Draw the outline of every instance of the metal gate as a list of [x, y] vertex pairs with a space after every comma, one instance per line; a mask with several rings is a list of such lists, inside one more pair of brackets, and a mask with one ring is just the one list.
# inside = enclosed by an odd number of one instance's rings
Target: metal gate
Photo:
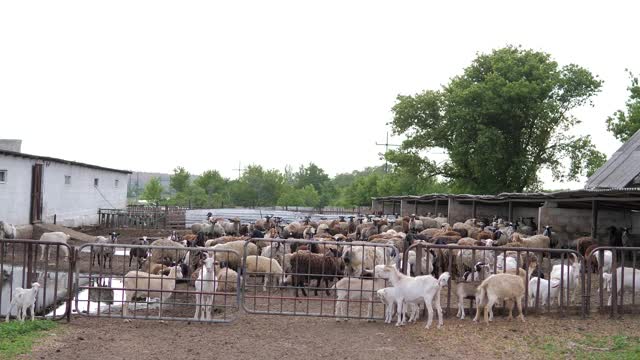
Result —
[[33, 240], [14, 240], [0, 239], [0, 316], [5, 317], [9, 312], [11, 316], [17, 316], [16, 307], [12, 303], [18, 288], [29, 289], [37, 282], [39, 286], [36, 298], [35, 312], [41, 315], [37, 317], [58, 320], [65, 318], [70, 321], [73, 281], [73, 250], [71, 246], [61, 242], [56, 242]]
[[[587, 294], [595, 300], [599, 312], [608, 312], [611, 317], [620, 317], [624, 314], [631, 313], [636, 313], [640, 310], [636, 296], [636, 291], [640, 291], [640, 265], [638, 261], [640, 247], [616, 247], [602, 246], [594, 249], [587, 256], [587, 269], [590, 270], [587, 283]], [[594, 303], [590, 301], [589, 306]]]
[[287, 239], [253, 239], [245, 243], [242, 266], [242, 307], [245, 312], [252, 314], [333, 317], [337, 319], [356, 319], [383, 320], [385, 308], [378, 299], [376, 291], [387, 286], [384, 279], [375, 279], [375, 264], [393, 264], [398, 253], [396, 248], [392, 245], [367, 242], [345, 242]]
[[[412, 245], [405, 250], [403, 259], [414, 259], [411, 268], [409, 261], [402, 261], [402, 272], [417, 275], [432, 274], [436, 276], [446, 271], [452, 275], [446, 292], [443, 291], [441, 301], [446, 303], [446, 311], [447, 317], [454, 313], [450, 310], [455, 309], [458, 317], [464, 316], [464, 301], [469, 299], [469, 313], [473, 316], [475, 289], [485, 278], [492, 274], [504, 272], [520, 275], [523, 279], [525, 287], [525, 293], [522, 304], [524, 313], [557, 312], [562, 315], [571, 312], [577, 312], [584, 318], [587, 313], [588, 294], [585, 296], [585, 270], [583, 257], [575, 251], [565, 249], [465, 246], [451, 245], [437, 245], [423, 242]], [[552, 271], [555, 277], [551, 279]]]
[[[238, 301], [239, 277], [232, 271], [224, 268], [215, 267], [216, 278], [197, 280], [203, 290], [199, 291], [194, 287], [199, 273], [198, 267], [205, 253], [219, 263], [227, 264], [239, 261], [241, 256], [233, 250], [221, 250], [209, 248], [189, 248], [185, 247], [106, 244], [85, 244], [77, 249], [76, 281], [75, 311], [82, 316], [130, 319], [161, 320], [185, 320], [218, 323], [228, 323], [236, 320], [238, 309]], [[146, 258], [138, 269], [138, 259]], [[202, 315], [194, 318], [197, 309]]]

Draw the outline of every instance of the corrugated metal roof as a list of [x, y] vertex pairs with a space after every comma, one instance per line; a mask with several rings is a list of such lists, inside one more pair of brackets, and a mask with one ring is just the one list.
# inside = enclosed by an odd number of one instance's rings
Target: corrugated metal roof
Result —
[[588, 179], [585, 188], [589, 189], [600, 188], [623, 188], [629, 185], [640, 172], [640, 131], [637, 131], [634, 135], [613, 154], [611, 158]]
[[17, 152], [4, 150], [0, 150], [0, 155], [4, 155], [20, 157], [45, 161], [49, 161], [66, 164], [96, 169], [117, 172], [122, 173], [131, 174], [131, 171], [110, 168], [94, 165], [72, 161], [57, 158], [42, 156], [27, 154], [21, 152]]

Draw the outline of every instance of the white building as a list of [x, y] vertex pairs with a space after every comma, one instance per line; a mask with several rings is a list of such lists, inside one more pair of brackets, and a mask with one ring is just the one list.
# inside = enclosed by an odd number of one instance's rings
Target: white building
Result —
[[98, 208], [125, 208], [127, 204], [127, 186], [131, 172], [54, 158], [20, 153], [18, 144], [18, 151], [3, 150], [6, 146], [0, 147], [0, 219], [16, 225], [21, 225], [38, 222], [53, 223], [55, 218], [57, 223], [71, 227], [98, 224]]

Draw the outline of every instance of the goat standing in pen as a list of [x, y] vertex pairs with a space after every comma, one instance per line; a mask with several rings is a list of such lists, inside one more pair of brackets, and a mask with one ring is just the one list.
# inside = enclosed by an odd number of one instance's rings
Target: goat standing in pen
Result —
[[27, 308], [30, 308], [31, 316], [31, 320], [34, 321], [35, 311], [35, 303], [37, 298], [37, 294], [39, 289], [41, 285], [37, 282], [32, 283], [32, 288], [26, 289], [19, 287], [15, 288], [14, 295], [7, 313], [5, 321], [9, 322], [9, 317], [12, 309], [15, 305], [17, 313], [17, 319], [23, 322], [26, 317]]

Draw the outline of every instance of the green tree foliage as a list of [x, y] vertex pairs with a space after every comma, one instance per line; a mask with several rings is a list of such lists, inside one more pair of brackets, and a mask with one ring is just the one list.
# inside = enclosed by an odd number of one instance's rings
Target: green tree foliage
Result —
[[[592, 169], [603, 156], [595, 148], [589, 136], [570, 136], [567, 131], [580, 121], [569, 113], [574, 108], [590, 103], [590, 98], [599, 91], [602, 82], [585, 69], [573, 64], [560, 67], [548, 54], [510, 46], [485, 54], [479, 54], [472, 64], [440, 90], [428, 90], [413, 96], [399, 95], [393, 108], [394, 116], [392, 127], [396, 134], [404, 134], [407, 138], [400, 149], [386, 154], [388, 160], [407, 171], [413, 176], [422, 173], [432, 177], [440, 174], [449, 180], [453, 191], [490, 194], [499, 192], [533, 190], [540, 186], [538, 171], [542, 168], [550, 168], [556, 180], [575, 180]], [[431, 148], [441, 148], [447, 151], [449, 159], [440, 165], [425, 156], [424, 151]], [[564, 166], [566, 161], [570, 162], [569, 167]]]
[[178, 193], [186, 191], [190, 185], [190, 174], [184, 167], [180, 167], [180, 166], [174, 169], [174, 174], [170, 178], [170, 187]]
[[308, 185], [312, 185], [318, 193], [322, 190], [322, 186], [330, 180], [328, 175], [323, 170], [313, 163], [310, 163], [307, 167], [301, 166], [299, 170], [295, 175], [296, 188], [303, 188]]
[[280, 196], [285, 185], [285, 177], [277, 170], [264, 170], [261, 166], [251, 165], [245, 171], [239, 180], [232, 185], [231, 192], [236, 204], [242, 206], [266, 206], [276, 204]]
[[154, 177], [147, 183], [142, 194], [141, 198], [149, 201], [157, 205], [159, 204], [160, 200], [162, 200], [162, 195], [164, 190], [160, 182], [160, 178]]
[[608, 130], [620, 141], [625, 142], [640, 129], [640, 87], [638, 79], [630, 70], [626, 69], [629, 75], [631, 84], [628, 88], [630, 95], [626, 103], [626, 113], [622, 110], [617, 111], [606, 120]]

